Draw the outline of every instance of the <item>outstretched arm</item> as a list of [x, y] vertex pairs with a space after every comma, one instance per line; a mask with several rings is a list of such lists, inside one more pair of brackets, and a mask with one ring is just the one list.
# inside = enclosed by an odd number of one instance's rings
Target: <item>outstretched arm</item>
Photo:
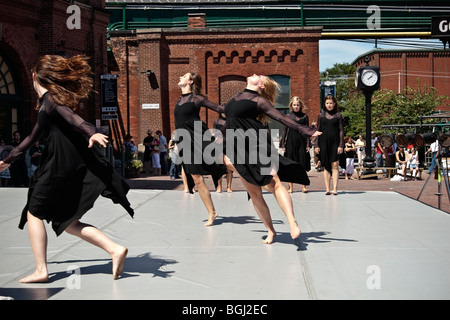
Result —
[[70, 124], [89, 138], [89, 142], [88, 147], [91, 148], [94, 144], [96, 142], [105, 147], [108, 142], [107, 136], [100, 133], [96, 133], [96, 130], [94, 126], [86, 121], [78, 115], [73, 112], [70, 108], [63, 106], [55, 105], [54, 110], [59, 114]]
[[274, 120], [278, 121], [284, 125], [289, 127], [308, 137], [313, 136], [317, 136], [321, 134], [314, 126], [310, 127], [302, 125], [297, 123], [287, 116], [282, 114], [280, 111], [273, 107], [271, 103], [267, 100], [263, 98], [259, 98], [257, 104], [258, 110], [264, 113]]
[[210, 101], [205, 97], [200, 95], [195, 95], [196, 105], [198, 102], [201, 106], [202, 105], [207, 108], [219, 113], [223, 113], [225, 109], [223, 105], [220, 105]]
[[[5, 169], [13, 162], [14, 162], [17, 157], [25, 153], [35, 141], [39, 138], [40, 134], [40, 129], [38, 123], [36, 123], [33, 129], [31, 134], [24, 139], [17, 147], [12, 150], [6, 159], [0, 162], [0, 171], [4, 170]], [[3, 167], [2, 168], [2, 163], [8, 165]]]

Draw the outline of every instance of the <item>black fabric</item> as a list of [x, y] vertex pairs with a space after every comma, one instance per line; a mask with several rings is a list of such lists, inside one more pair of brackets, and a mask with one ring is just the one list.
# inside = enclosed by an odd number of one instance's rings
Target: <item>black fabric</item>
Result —
[[[234, 144], [233, 154], [231, 154], [231, 146], [226, 148], [227, 155], [230, 159], [238, 172], [246, 181], [255, 185], [263, 186], [269, 184], [274, 177], [270, 174], [265, 173], [271, 168], [272, 164], [261, 161], [260, 157], [256, 155], [256, 162], [254, 152], [259, 153], [261, 146], [267, 151], [266, 156], [278, 156], [278, 168], [274, 168], [282, 181], [309, 185], [310, 181], [304, 168], [301, 164], [278, 154], [272, 154], [269, 150], [276, 151], [271, 138], [270, 133], [267, 133], [264, 146], [260, 136], [267, 128], [256, 118], [262, 113], [300, 133], [310, 136], [317, 130], [313, 127], [309, 127], [301, 125], [276, 110], [269, 101], [260, 96], [257, 92], [247, 89], [238, 94], [225, 106], [226, 124], [227, 130], [232, 129], [234, 133], [234, 142], [229, 142], [230, 136], [227, 135], [227, 145]], [[245, 146], [243, 149], [239, 147], [239, 141], [245, 141]], [[244, 152], [245, 162], [237, 157]], [[256, 136], [245, 134], [249, 131], [255, 132]], [[266, 172], [261, 172], [264, 168]]]
[[338, 153], [338, 147], [344, 148], [344, 138], [343, 119], [341, 114], [337, 112], [331, 113], [322, 110], [318, 117], [318, 130], [323, 133], [317, 138], [317, 145], [320, 149], [319, 157], [321, 164], [327, 171], [331, 172], [331, 162], [340, 161], [340, 159], [345, 159], [345, 156], [341, 157]]
[[23, 154], [41, 134], [44, 138], [43, 142], [45, 146], [40, 162], [31, 179], [28, 192], [27, 202], [22, 212], [19, 228], [23, 229], [27, 221], [27, 211], [39, 218], [52, 223], [52, 227], [56, 234], [60, 235], [70, 223], [80, 218], [93, 206], [96, 199], [101, 195], [109, 198], [115, 203], [121, 204], [131, 216], [135, 215], [126, 196], [129, 189], [128, 184], [122, 179], [103, 155], [102, 150], [97, 146], [88, 149], [88, 138], [96, 132], [96, 128], [84, 120], [67, 107], [57, 105], [47, 92], [42, 98], [37, 122], [32, 131], [31, 135], [25, 138], [23, 142], [11, 152], [7, 160], [13, 162], [17, 156]]
[[[226, 167], [222, 164], [217, 164], [217, 161], [209, 164], [204, 161], [203, 157], [205, 148], [211, 147], [210, 145], [216, 143], [214, 138], [211, 134], [211, 139], [207, 141], [203, 141], [203, 134], [210, 130], [205, 123], [201, 121], [199, 115], [201, 106], [219, 112], [223, 112], [223, 106], [218, 105], [210, 101], [201, 95], [190, 94], [183, 94], [178, 100], [174, 110], [175, 122], [176, 129], [185, 129], [188, 136], [180, 135], [180, 131], [177, 132], [178, 146], [187, 145], [184, 139], [189, 138], [190, 158], [187, 158], [187, 150], [179, 149], [179, 155], [182, 160], [182, 166], [187, 177], [189, 190], [191, 193], [194, 186], [194, 181], [190, 175], [194, 174], [199, 175], [211, 175], [215, 186], [217, 188], [219, 179], [226, 173]], [[201, 130], [201, 136], [199, 132], [195, 132], [196, 127]], [[198, 155], [202, 155], [201, 159], [198, 158]]]

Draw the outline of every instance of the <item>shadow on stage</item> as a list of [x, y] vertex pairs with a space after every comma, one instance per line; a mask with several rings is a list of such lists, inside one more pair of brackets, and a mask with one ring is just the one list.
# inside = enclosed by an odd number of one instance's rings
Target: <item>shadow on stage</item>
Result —
[[[16, 300], [46, 300], [66, 288], [63, 287], [53, 288], [40, 287], [42, 288], [36, 287], [25, 287], [23, 288], [0, 288], [0, 296], [10, 298]], [[35, 283], [31, 285], [36, 285]]]
[[[156, 256], [151, 256], [151, 253], [145, 253], [134, 257], [127, 257], [123, 271], [119, 279], [138, 276], [141, 274], [149, 274], [154, 276], [152, 277], [160, 277], [164, 278], [169, 277], [175, 272], [167, 269], [168, 265], [179, 263], [176, 260], [166, 259]], [[111, 259], [93, 259], [89, 260], [75, 260], [55, 261], [47, 262], [50, 264], [67, 264], [75, 268], [77, 263], [102, 262], [106, 262], [103, 264], [99, 264], [79, 267], [79, 274], [83, 275], [98, 274], [106, 274], [111, 275], [112, 269], [112, 263]], [[49, 274], [49, 279], [47, 283], [51, 283], [68, 277], [73, 274], [74, 268], [69, 268], [69, 271], [62, 271]]]

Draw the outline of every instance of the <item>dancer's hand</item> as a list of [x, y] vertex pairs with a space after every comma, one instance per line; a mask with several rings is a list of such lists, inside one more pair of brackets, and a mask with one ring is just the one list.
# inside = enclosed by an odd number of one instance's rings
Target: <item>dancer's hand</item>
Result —
[[322, 132], [318, 131], [317, 131], [311, 136], [314, 137], [318, 136], [322, 134]]
[[0, 161], [0, 172], [6, 169], [11, 165], [6, 163], [5, 163], [2, 161]]
[[343, 148], [342, 147], [338, 147], [337, 152], [338, 154], [342, 154], [343, 152]]
[[108, 142], [108, 136], [105, 135], [100, 133], [96, 133], [90, 137], [88, 147], [91, 148], [94, 144], [96, 142], [105, 147]]

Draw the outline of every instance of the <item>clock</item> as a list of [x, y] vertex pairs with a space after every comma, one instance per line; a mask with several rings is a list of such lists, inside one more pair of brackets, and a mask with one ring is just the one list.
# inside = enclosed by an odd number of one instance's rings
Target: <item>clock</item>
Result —
[[362, 66], [356, 71], [355, 80], [355, 86], [364, 91], [371, 92], [380, 89], [380, 71], [378, 66]]
[[372, 87], [376, 85], [378, 81], [378, 75], [376, 71], [372, 69], [366, 69], [362, 71], [361, 77], [361, 81], [364, 85], [368, 87]]

